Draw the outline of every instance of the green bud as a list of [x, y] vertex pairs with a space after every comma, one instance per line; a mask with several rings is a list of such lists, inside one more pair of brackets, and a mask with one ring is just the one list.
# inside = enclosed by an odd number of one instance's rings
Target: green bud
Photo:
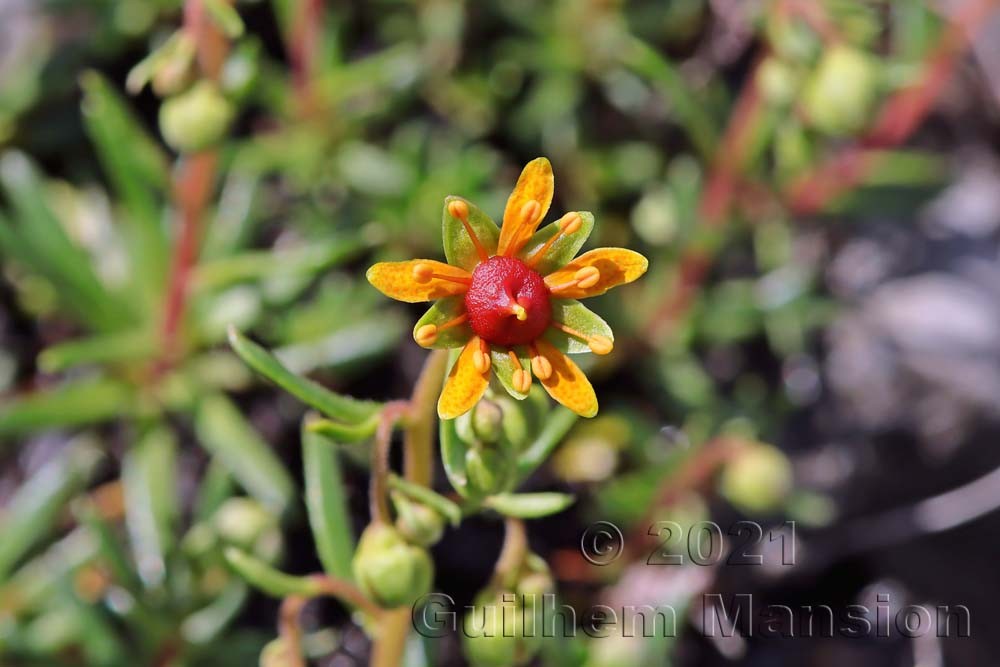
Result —
[[525, 601], [536, 600], [540, 602], [543, 596], [554, 591], [555, 585], [548, 565], [543, 558], [534, 553], [528, 553], [516, 584], [516, 593]]
[[475, 667], [508, 667], [526, 664], [539, 650], [541, 638], [536, 630], [536, 616], [531, 610], [526, 610], [516, 603], [517, 595], [508, 591], [495, 596], [483, 595], [465, 617], [462, 635], [463, 651], [469, 662]]
[[723, 495], [735, 505], [752, 513], [760, 513], [775, 509], [786, 498], [792, 487], [792, 472], [790, 463], [782, 451], [768, 444], [754, 443], [739, 451], [734, 458], [725, 468], [722, 475], [720, 489]]
[[246, 497], [234, 497], [225, 501], [216, 511], [212, 518], [212, 522], [220, 538], [229, 545], [236, 546], [246, 551], [253, 552], [258, 539], [266, 533], [276, 528], [277, 524], [275, 517], [256, 501]]
[[786, 12], [768, 12], [765, 30], [769, 42], [775, 53], [790, 61], [799, 62], [811, 60], [821, 48], [821, 43], [811, 28], [802, 21]]
[[295, 664], [295, 656], [282, 638], [275, 638], [265, 645], [259, 657], [259, 667], [287, 667]]
[[433, 562], [424, 548], [409, 544], [395, 528], [381, 523], [373, 523], [366, 528], [361, 537], [352, 564], [354, 576], [359, 586], [368, 597], [383, 608], [394, 608], [410, 604], [430, 591], [433, 580]]
[[225, 135], [234, 116], [234, 109], [228, 100], [222, 95], [214, 84], [208, 81], [200, 81], [186, 91], [168, 99], [161, 105], [159, 116], [160, 130], [166, 142], [175, 150], [182, 153], [192, 153], [202, 151], [221, 141]]
[[841, 44], [827, 50], [806, 85], [801, 102], [805, 114], [813, 126], [823, 132], [833, 135], [853, 134], [867, 123], [877, 90], [877, 69], [870, 56], [863, 51]]
[[413, 501], [400, 493], [394, 491], [392, 498], [397, 514], [395, 525], [400, 534], [411, 543], [426, 547], [437, 543], [443, 535], [445, 520], [439, 513], [425, 504]]
[[505, 410], [495, 401], [484, 399], [479, 402], [472, 411], [471, 424], [474, 435], [483, 443], [496, 443], [502, 435], [505, 415]]
[[799, 75], [794, 68], [778, 58], [769, 57], [760, 66], [757, 73], [756, 83], [764, 97], [772, 106], [787, 106], [793, 101], [798, 91], [800, 80]]

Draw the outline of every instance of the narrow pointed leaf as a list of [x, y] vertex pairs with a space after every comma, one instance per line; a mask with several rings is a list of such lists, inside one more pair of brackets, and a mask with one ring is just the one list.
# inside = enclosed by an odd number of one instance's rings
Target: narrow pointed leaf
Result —
[[302, 431], [305, 496], [309, 521], [320, 560], [327, 574], [349, 581], [353, 577], [351, 564], [355, 543], [347, 500], [348, 493], [344, 485], [336, 443], [328, 440], [307, 427]]
[[308, 379], [296, 375], [289, 370], [270, 353], [260, 346], [246, 338], [234, 328], [230, 328], [229, 335], [230, 344], [235, 352], [253, 369], [295, 397], [329, 417], [336, 420], [348, 422], [358, 422], [366, 419], [380, 408], [380, 404], [372, 401], [364, 401], [339, 395]]
[[134, 393], [126, 386], [110, 379], [92, 378], [69, 383], [50, 389], [39, 391], [18, 397], [0, 408], [0, 437], [18, 435], [41, 429], [97, 423], [134, 411]]
[[78, 440], [46, 464], [23, 484], [5, 506], [0, 521], [0, 581], [6, 580], [8, 574], [29, 551], [48, 536], [55, 528], [57, 522], [69, 499], [86, 487], [101, 458], [101, 453], [92, 443]]
[[171, 432], [162, 426], [151, 430], [129, 449], [124, 459], [122, 475], [126, 512], [126, 524], [139, 573], [148, 586], [159, 586], [165, 577], [167, 557], [173, 546], [174, 528], [178, 515], [176, 479], [177, 467], [177, 445]]
[[500, 494], [488, 497], [484, 501], [484, 505], [506, 516], [529, 519], [540, 518], [563, 511], [574, 502], [574, 497], [568, 494], [549, 492], [541, 493], [509, 494]]
[[227, 562], [235, 572], [256, 588], [269, 595], [280, 598], [295, 595], [310, 597], [316, 596], [321, 592], [321, 588], [312, 578], [290, 575], [279, 570], [237, 548], [229, 547], [224, 553]]
[[452, 501], [424, 486], [409, 482], [397, 475], [392, 474], [389, 480], [390, 488], [399, 491], [410, 499], [421, 503], [433, 509], [446, 518], [453, 526], [457, 526], [461, 520], [461, 508]]
[[295, 485], [290, 475], [280, 460], [231, 402], [221, 394], [205, 397], [198, 406], [195, 421], [195, 430], [202, 445], [225, 465], [236, 480], [252, 495], [275, 512], [282, 513], [291, 503], [295, 494]]
[[532, 442], [523, 450], [518, 459], [518, 476], [522, 481], [547, 460], [579, 418], [577, 414], [562, 406], [558, 406], [549, 414], [541, 430]]
[[321, 418], [312, 419], [307, 423], [305, 430], [322, 436], [336, 442], [345, 444], [362, 442], [372, 437], [377, 429], [379, 413], [375, 413], [372, 417], [358, 424], [344, 424]]

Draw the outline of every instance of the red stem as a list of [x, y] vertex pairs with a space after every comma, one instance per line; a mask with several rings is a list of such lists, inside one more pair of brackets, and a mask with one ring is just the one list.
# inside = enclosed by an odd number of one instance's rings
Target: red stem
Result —
[[[180, 157], [174, 171], [173, 196], [180, 218], [180, 229], [175, 239], [162, 319], [162, 354], [154, 370], [160, 372], [174, 363], [180, 351], [178, 336], [185, 314], [191, 270], [195, 262], [202, 231], [204, 212], [211, 198], [216, 178], [218, 156], [214, 150]], [[198, 64], [203, 77], [217, 81], [229, 50], [229, 44], [222, 32], [205, 12], [202, 0], [187, 0], [184, 7], [184, 29], [192, 35], [196, 43]]]
[[292, 69], [293, 81], [296, 93], [298, 110], [304, 117], [308, 117], [316, 110], [317, 95], [314, 84], [316, 75], [316, 62], [323, 20], [324, 0], [298, 0], [296, 16], [293, 21], [287, 41], [287, 50]]

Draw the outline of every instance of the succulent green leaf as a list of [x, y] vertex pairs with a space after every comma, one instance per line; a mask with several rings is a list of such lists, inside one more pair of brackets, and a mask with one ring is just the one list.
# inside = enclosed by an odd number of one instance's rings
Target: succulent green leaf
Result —
[[465, 469], [465, 454], [468, 447], [457, 434], [455, 420], [440, 420], [439, 434], [441, 442], [441, 453], [443, 466], [450, 483], [461, 496], [465, 497], [469, 496], [468, 479]]
[[[529, 394], [518, 392], [513, 385], [513, 375], [516, 368], [508, 352], [508, 348], [500, 348], [493, 346], [491, 350], [492, 367], [495, 375], [505, 390], [513, 397], [518, 400], [524, 400]], [[530, 369], [530, 359], [527, 348], [517, 346], [514, 350], [520, 362], [521, 368]]]
[[359, 400], [334, 393], [312, 381], [294, 374], [265, 349], [245, 337], [234, 328], [229, 329], [229, 339], [231, 347], [251, 368], [300, 400], [331, 418], [348, 422], [358, 422], [367, 419], [380, 407], [380, 403]]
[[310, 433], [314, 433], [340, 443], [357, 443], [371, 438], [375, 433], [379, 420], [379, 413], [374, 413], [371, 417], [357, 424], [346, 424], [322, 418], [311, 419], [305, 426], [305, 430]]
[[484, 505], [506, 516], [528, 519], [540, 518], [561, 512], [574, 502], [574, 497], [568, 494], [549, 492], [540, 493], [510, 494], [498, 494], [484, 499]]
[[174, 528], [179, 512], [176, 500], [177, 444], [171, 432], [162, 426], [151, 430], [129, 449], [123, 462], [122, 479], [126, 510], [126, 523], [132, 548], [140, 575], [147, 585], [160, 585], [165, 577], [167, 557], [173, 545]]
[[290, 505], [295, 495], [295, 484], [281, 461], [228, 398], [219, 394], [206, 396], [198, 407], [195, 419], [195, 430], [201, 444], [227, 467], [237, 481], [253, 496], [270, 509], [280, 513]]
[[181, 626], [181, 634], [185, 640], [194, 644], [205, 645], [218, 638], [227, 628], [232, 620], [242, 609], [249, 593], [249, 588], [244, 581], [233, 578], [225, 587], [209, 604], [186, 617]]
[[443, 242], [445, 255], [449, 264], [460, 267], [471, 273], [480, 261], [476, 248], [461, 220], [451, 215], [447, 205], [453, 201], [463, 201], [468, 205], [469, 211], [468, 221], [470, 227], [490, 256], [496, 253], [500, 231], [494, 221], [477, 207], [461, 197], [450, 196], [445, 199], [443, 215]]
[[579, 418], [577, 414], [559, 405], [547, 417], [541, 430], [535, 438], [522, 452], [518, 458], [518, 476], [520, 480], [524, 480], [539, 466], [545, 462]]
[[[593, 336], [597, 335], [606, 336], [613, 340], [613, 331], [606, 321], [578, 301], [570, 299], [559, 299], [552, 302], [553, 321], [561, 323], [584, 334]], [[590, 351], [587, 343], [565, 333], [551, 326], [545, 334], [546, 339], [560, 350], [569, 354], [585, 353]]]
[[127, 386], [116, 381], [101, 377], [82, 379], [53, 388], [33, 392], [17, 398], [0, 407], [0, 437], [18, 435], [40, 429], [96, 423], [132, 412], [134, 408], [134, 396]]
[[[416, 323], [413, 330], [415, 337], [417, 329], [428, 324], [433, 324], [439, 327], [459, 316], [464, 310], [464, 297], [456, 296], [438, 300], [432, 306]], [[451, 349], [463, 347], [473, 335], [471, 328], [467, 322], [439, 331], [436, 340], [430, 347], [441, 349]]]
[[[594, 216], [591, 212], [579, 211], [582, 222], [580, 229], [571, 234], [563, 235], [553, 243], [540, 260], [536, 263], [534, 268], [543, 276], [555, 271], [571, 261], [579, 251], [590, 235], [594, 226]], [[552, 237], [559, 233], [559, 223], [556, 221], [538, 230], [529, 240], [518, 254], [521, 259], [527, 260]]]
[[392, 474], [389, 479], [390, 488], [400, 492], [412, 500], [422, 503], [435, 510], [449, 521], [452, 526], [457, 526], [461, 520], [461, 508], [452, 501], [428, 488], [405, 480], [397, 475]]
[[305, 496], [309, 520], [320, 559], [326, 572], [331, 575], [347, 581], [352, 579], [351, 560], [353, 556], [355, 542], [347, 505], [347, 492], [344, 486], [338, 453], [335, 443], [329, 441], [311, 429], [312, 422], [308, 422], [302, 431]]
[[267, 594], [278, 598], [294, 595], [313, 597], [321, 594], [321, 586], [313, 578], [290, 575], [279, 570], [235, 547], [228, 547], [224, 553], [227, 562], [234, 571], [255, 587]]
[[21, 487], [6, 504], [0, 520], [0, 534], [3, 538], [0, 542], [0, 580], [6, 580], [8, 572], [32, 549], [56, 529], [66, 502], [77, 493], [85, 489], [102, 458], [102, 454], [92, 442], [79, 441], [70, 445], [67, 450], [48, 462]]

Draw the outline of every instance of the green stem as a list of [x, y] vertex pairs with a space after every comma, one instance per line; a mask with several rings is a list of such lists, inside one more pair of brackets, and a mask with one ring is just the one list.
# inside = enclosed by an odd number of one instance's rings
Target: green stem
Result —
[[405, 458], [404, 463], [404, 475], [408, 481], [424, 486], [431, 486], [433, 471], [433, 432], [436, 402], [440, 393], [449, 354], [444, 350], [435, 350], [427, 358], [411, 397], [409, 418], [404, 435]]
[[492, 586], [502, 590], [510, 589], [513, 585], [515, 578], [523, 563], [528, 552], [528, 543], [526, 530], [523, 521], [509, 516], [505, 521], [505, 537], [502, 549], [495, 566], [491, 582]]

